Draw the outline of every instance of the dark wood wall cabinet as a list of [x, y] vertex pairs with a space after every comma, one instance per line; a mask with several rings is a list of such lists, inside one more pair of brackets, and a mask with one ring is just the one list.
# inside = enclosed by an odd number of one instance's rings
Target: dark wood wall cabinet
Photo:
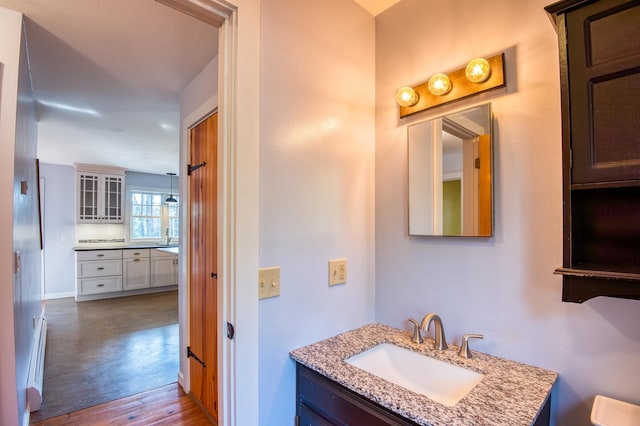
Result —
[[563, 275], [562, 301], [581, 302], [597, 296], [605, 296], [640, 299], [640, 0], [566, 0], [549, 5], [545, 9], [552, 17], [557, 27], [559, 41], [562, 109], [563, 171], [563, 266], [555, 272]]

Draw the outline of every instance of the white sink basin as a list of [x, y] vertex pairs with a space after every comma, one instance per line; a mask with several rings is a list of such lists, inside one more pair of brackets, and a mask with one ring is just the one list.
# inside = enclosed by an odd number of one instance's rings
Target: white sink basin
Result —
[[362, 353], [356, 355], [345, 360], [349, 364], [364, 370], [381, 378], [410, 390], [424, 395], [435, 401], [447, 406], [453, 406], [482, 380], [482, 374], [454, 365], [430, 357], [389, 343], [382, 343]]

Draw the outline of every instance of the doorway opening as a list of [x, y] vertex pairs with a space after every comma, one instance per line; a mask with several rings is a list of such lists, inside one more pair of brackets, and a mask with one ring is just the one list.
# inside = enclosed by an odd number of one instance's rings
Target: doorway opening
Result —
[[[255, 356], [258, 348], [258, 304], [253, 285], [257, 279], [258, 259], [258, 188], [259, 90], [259, 47], [260, 9], [258, 0], [173, 0], [177, 4], [183, 4], [203, 14], [217, 15], [220, 21], [220, 77], [218, 82], [220, 111], [219, 152], [220, 200], [218, 265], [219, 269], [218, 330], [234, 325], [242, 332], [234, 334], [219, 333], [219, 407], [220, 423], [231, 426], [235, 424], [257, 424], [258, 389], [257, 380], [258, 362]], [[185, 350], [186, 304], [180, 299], [180, 351]], [[75, 6], [92, 7], [89, 2], [76, 1]], [[189, 388], [189, 375], [178, 380]], [[242, 31], [238, 27], [238, 18], [242, 14]], [[180, 371], [188, 373], [188, 365], [183, 364]], [[236, 400], [243, 400], [243, 407], [237, 407]], [[183, 265], [179, 276], [184, 277], [186, 273]], [[180, 362], [186, 362], [186, 356], [181, 353]], [[26, 8], [35, 2], [21, 3]], [[243, 100], [238, 106], [237, 98]], [[184, 297], [181, 290], [178, 298]], [[242, 13], [238, 9], [240, 2]]]
[[[165, 346], [174, 346], [182, 348], [178, 337], [177, 324], [177, 320], [170, 325], [176, 324], [176, 327], [172, 327], [171, 331], [165, 332], [162, 336], [154, 338], [156, 340], [164, 340]], [[152, 379], [146, 380], [142, 379], [133, 374], [126, 375], [122, 377], [115, 378], [113, 374], [103, 374], [102, 378], [110, 378], [115, 380], [119, 380], [118, 386], [126, 386], [125, 381], [129, 379], [137, 383], [143, 382], [148, 386], [154, 386], [156, 385], [151, 385]], [[104, 321], [114, 324], [119, 322], [125, 317], [121, 315], [118, 317], [118, 307], [111, 309], [114, 316], [109, 319], [105, 319]], [[149, 349], [149, 345], [139, 344], [133, 344], [140, 352], [140, 359], [144, 358], [144, 351]], [[171, 308], [172, 315], [178, 317], [177, 312], [177, 301], [173, 300], [172, 299]], [[135, 358], [122, 357], [123, 352], [119, 350], [121, 357], [121, 362], [126, 363], [137, 364], [132, 361]], [[175, 383], [180, 368], [177, 366], [174, 367], [171, 381]], [[96, 305], [92, 302], [81, 302], [88, 305], [75, 305], [74, 301], [74, 308], [84, 308], [90, 305]], [[127, 313], [134, 313], [141, 310], [137, 308], [130, 308]], [[89, 329], [92, 327], [86, 327], [86, 321], [78, 327]], [[45, 401], [51, 397], [51, 393], [44, 394]], [[66, 412], [83, 407], [69, 407]], [[78, 314], [77, 310], [70, 315], [82, 316], [84, 314]], [[50, 300], [49, 307], [55, 304], [56, 300]], [[177, 293], [182, 293], [184, 287], [182, 285]], [[81, 400], [84, 395], [77, 395], [76, 399]], [[109, 393], [103, 388], [101, 392], [102, 394]], [[93, 333], [93, 337], [98, 337], [100, 333]], [[159, 325], [156, 327], [149, 327], [154, 328], [164, 327], [164, 325]], [[85, 381], [90, 382], [94, 380], [85, 378]], [[135, 392], [139, 391], [132, 387], [130, 388]], [[54, 370], [57, 368], [53, 367], [48, 370]], [[115, 302], [114, 298], [108, 302]], [[51, 337], [52, 327], [49, 331]], [[139, 330], [135, 330], [133, 334], [137, 333]], [[108, 343], [113, 344], [113, 339]], [[188, 238], [184, 238], [185, 244]], [[100, 346], [97, 342], [95, 346]], [[37, 416], [32, 415], [32, 417], [37, 418]], [[161, 386], [162, 382], [157, 384]], [[64, 307], [61, 311], [65, 311]], [[214, 366], [218, 363], [214, 362]], [[175, 162], [178, 162], [177, 157]], [[134, 298], [138, 296], [131, 296]], [[95, 310], [94, 312], [91, 314], [95, 314]], [[131, 323], [126, 325], [132, 325]]]

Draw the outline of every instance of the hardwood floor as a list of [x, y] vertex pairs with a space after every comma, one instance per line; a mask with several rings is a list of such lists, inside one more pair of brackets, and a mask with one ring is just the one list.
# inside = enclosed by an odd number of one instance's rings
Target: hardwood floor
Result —
[[77, 302], [72, 298], [47, 300], [45, 314], [48, 320], [48, 328], [45, 358], [43, 401], [39, 411], [31, 413], [31, 420], [35, 422], [130, 396], [175, 382], [179, 367], [178, 304], [177, 291], [82, 302]]
[[34, 426], [81, 426], [92, 425], [96, 426], [117, 425], [135, 426], [166, 425], [176, 426], [180, 425], [189, 426], [201, 426], [214, 424], [192, 398], [183, 391], [177, 383], [175, 383], [107, 403], [73, 412], [31, 424]]

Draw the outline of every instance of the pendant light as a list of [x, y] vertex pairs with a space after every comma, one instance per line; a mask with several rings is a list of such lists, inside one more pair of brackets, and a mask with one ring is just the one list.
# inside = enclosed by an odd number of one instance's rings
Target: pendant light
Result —
[[177, 175], [174, 173], [169, 173], [165, 173], [170, 176], [170, 184], [171, 189], [169, 197], [164, 201], [167, 203], [177, 203], [177, 199], [173, 197], [173, 193], [172, 195], [173, 190], [172, 186], [173, 180], [173, 176]]

